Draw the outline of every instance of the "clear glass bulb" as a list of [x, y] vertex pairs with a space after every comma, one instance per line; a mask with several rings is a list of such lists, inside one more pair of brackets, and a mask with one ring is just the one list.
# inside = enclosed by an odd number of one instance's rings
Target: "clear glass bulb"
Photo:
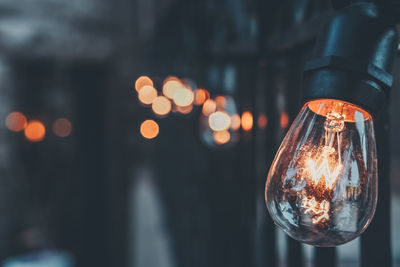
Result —
[[314, 246], [336, 246], [350, 241], [360, 235], [368, 226], [374, 214], [377, 200], [377, 159], [372, 116], [361, 108], [350, 103], [337, 100], [321, 99], [306, 103], [292, 125], [284, 139], [276, 155], [269, 172], [265, 191], [267, 208], [275, 223], [294, 239]]

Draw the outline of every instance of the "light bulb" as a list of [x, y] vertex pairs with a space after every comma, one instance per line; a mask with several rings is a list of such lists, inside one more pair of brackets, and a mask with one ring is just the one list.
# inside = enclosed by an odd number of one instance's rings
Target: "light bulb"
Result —
[[213, 99], [209, 99], [204, 102], [200, 119], [200, 136], [203, 142], [210, 147], [227, 146], [234, 144], [238, 141], [239, 136], [240, 118], [237, 112], [236, 104], [234, 100], [231, 96], [224, 96], [220, 95]]
[[336, 246], [350, 241], [360, 235], [370, 223], [375, 211], [377, 199], [377, 167], [376, 148], [372, 118], [370, 114], [358, 106], [343, 101], [327, 99], [312, 100], [306, 103], [290, 128], [281, 145], [270, 168], [266, 185], [266, 202], [269, 212], [275, 223], [294, 239], [314, 246]]

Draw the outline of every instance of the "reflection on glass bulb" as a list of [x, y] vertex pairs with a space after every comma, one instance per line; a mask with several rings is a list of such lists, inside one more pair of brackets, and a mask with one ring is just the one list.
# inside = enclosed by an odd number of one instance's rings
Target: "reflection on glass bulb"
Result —
[[317, 246], [336, 246], [347, 242], [359, 236], [368, 226], [375, 212], [377, 197], [377, 168], [376, 149], [372, 118], [369, 113], [354, 105], [343, 101], [323, 99], [307, 102], [292, 125], [281, 145], [269, 171], [266, 187], [266, 203], [270, 214], [275, 222], [279, 226], [289, 235], [295, 239], [305, 243]]
[[237, 142], [239, 137], [240, 117], [237, 113], [236, 104], [233, 98], [229, 96], [218, 96], [213, 99], [209, 99], [204, 102], [200, 122], [200, 135], [203, 142], [210, 147], [223, 146], [228, 146]]

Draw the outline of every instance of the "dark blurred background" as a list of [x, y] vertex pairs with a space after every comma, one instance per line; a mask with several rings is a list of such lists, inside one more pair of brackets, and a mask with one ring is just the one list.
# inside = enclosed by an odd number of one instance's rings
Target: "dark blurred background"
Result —
[[[301, 266], [400, 266], [400, 141], [400, 112], [399, 63], [394, 70], [395, 83], [390, 100], [390, 116], [381, 126], [390, 132], [390, 139], [381, 136], [384, 149], [384, 168], [380, 183], [380, 203], [373, 223], [362, 237], [335, 249], [316, 249], [290, 239], [273, 225], [264, 203], [264, 186], [269, 166], [288, 127], [301, 107], [300, 98], [301, 78], [304, 62], [309, 58], [316, 35], [321, 25], [332, 13], [331, 1], [325, 0], [113, 0], [0, 0], [0, 258], [4, 267], [29, 266], [79, 267], [84, 266], [170, 267]], [[218, 142], [211, 140], [201, 122], [204, 110], [203, 102], [210, 95], [225, 95], [220, 101], [235, 101], [232, 116], [242, 117], [242, 127], [231, 132], [230, 139]], [[157, 115], [145, 100], [152, 94], [139, 98], [137, 84], [141, 76], [149, 76], [159, 96], [168, 79], [187, 84], [189, 104], [176, 105], [180, 100], [168, 100], [173, 109], [164, 116]], [[143, 125], [144, 120], [152, 120], [153, 125]], [[204, 100], [197, 88], [203, 88]]]

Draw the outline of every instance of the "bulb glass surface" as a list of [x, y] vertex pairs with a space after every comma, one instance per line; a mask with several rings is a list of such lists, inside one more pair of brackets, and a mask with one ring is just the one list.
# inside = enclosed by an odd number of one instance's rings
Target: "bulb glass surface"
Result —
[[376, 149], [373, 125], [373, 120], [370, 114], [358, 106], [342, 101], [326, 99], [307, 102], [292, 125], [284, 139], [270, 168], [266, 185], [266, 203], [270, 214], [275, 222], [279, 226], [290, 236], [298, 241], [317, 246], [335, 246], [348, 242], [360, 235], [368, 226], [374, 214], [377, 200], [377, 168]]

